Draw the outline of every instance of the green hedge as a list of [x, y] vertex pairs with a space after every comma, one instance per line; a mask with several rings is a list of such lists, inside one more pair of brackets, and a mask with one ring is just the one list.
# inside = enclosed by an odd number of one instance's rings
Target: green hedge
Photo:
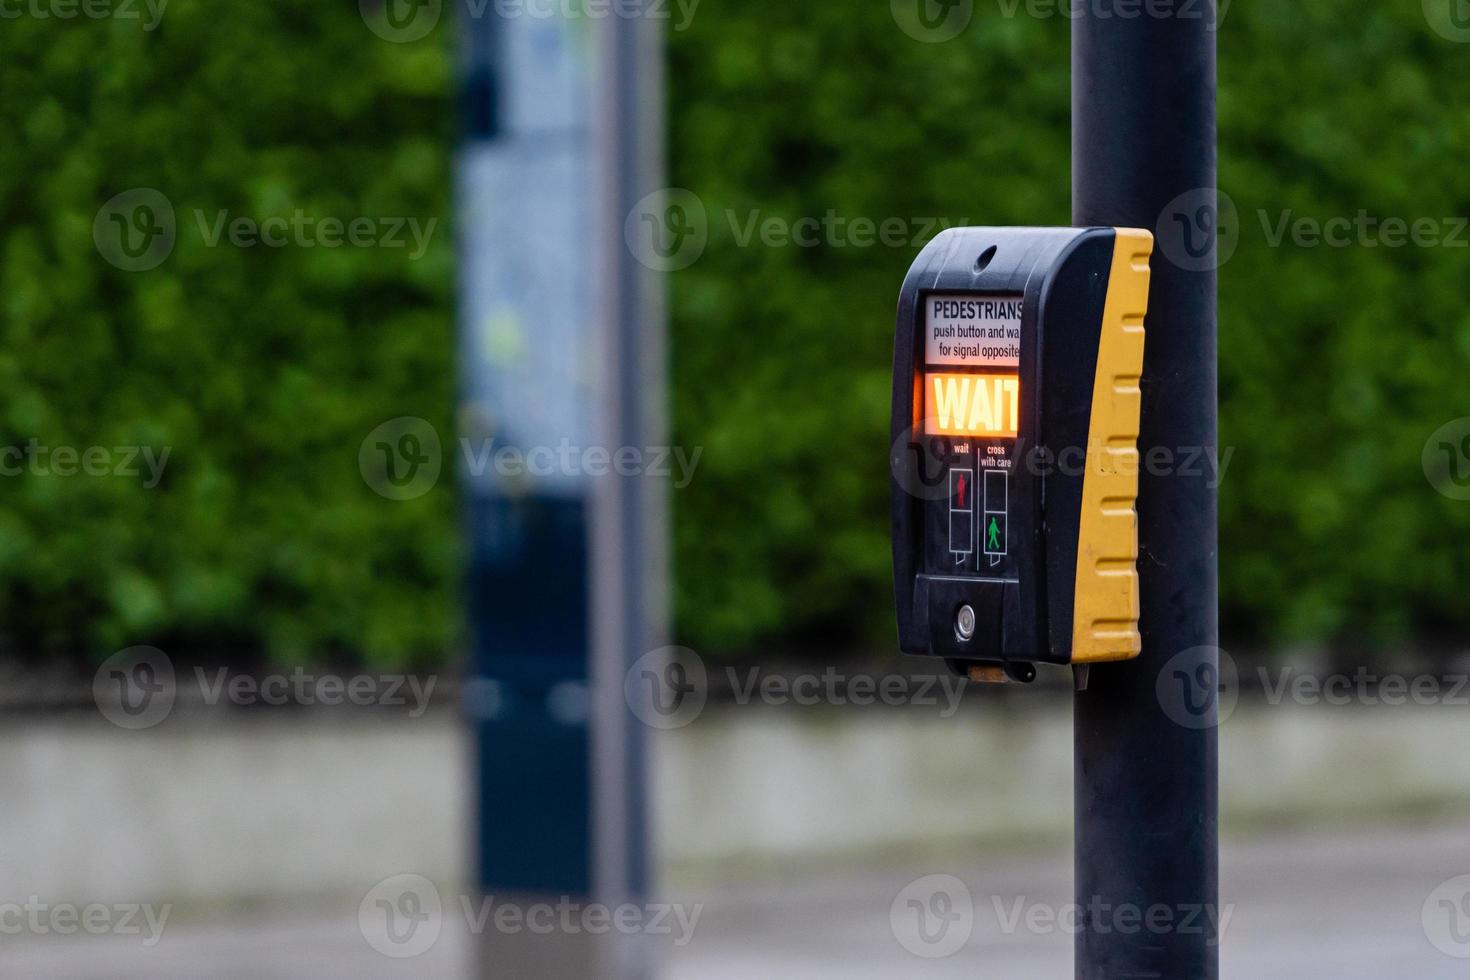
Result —
[[[127, 19], [7, 19], [0, 43], [0, 446], [146, 447], [171, 453], [156, 487], [139, 478], [24, 474], [0, 479], [0, 633], [8, 653], [99, 656], [144, 641], [177, 651], [266, 653], [279, 660], [359, 657], [383, 665], [443, 656], [455, 637], [457, 564], [452, 479], [415, 501], [392, 501], [373, 493], [357, 469], [358, 446], [375, 426], [396, 416], [423, 416], [447, 436], [453, 411], [449, 157], [453, 131], [451, 62], [443, 36], [416, 44], [391, 44], [370, 33], [353, 3], [175, 1], [152, 32]], [[211, 245], [198, 219], [294, 217], [298, 209], [310, 218], [439, 218], [428, 252], [413, 262], [402, 248]], [[93, 241], [94, 218], [110, 197], [135, 188], [153, 188], [169, 199], [177, 217], [177, 245], [157, 269], [129, 272], [110, 264]]]
[[[388, 501], [369, 490], [356, 467], [362, 438], [385, 419], [421, 415], [448, 438], [453, 411], [449, 158], [453, 128], [448, 30], [412, 44], [389, 44], [366, 30], [355, 4], [172, 2], [155, 32], [126, 21], [7, 19], [0, 49], [0, 447], [145, 446], [171, 452], [162, 478], [0, 477], [0, 646], [13, 653], [105, 653], [133, 642], [267, 652], [280, 660], [339, 655], [384, 664], [441, 657], [454, 647], [459, 559], [452, 480], [414, 501]], [[1068, 23], [977, 0], [975, 21], [953, 41], [921, 44], [898, 29], [887, 4], [701, 3], [688, 30], [670, 34], [672, 182], [697, 192], [709, 214], [710, 246], [695, 266], [674, 274], [674, 404], [678, 442], [705, 448], [693, 484], [675, 492], [678, 633], [706, 651], [770, 644], [891, 643], [885, 459], [890, 317], [900, 276], [937, 222], [1045, 224], [1068, 221]], [[1234, 449], [1221, 493], [1223, 598], [1226, 635], [1291, 643], [1452, 638], [1470, 624], [1461, 584], [1470, 574], [1470, 506], [1435, 493], [1419, 463], [1429, 433], [1470, 411], [1470, 280], [1461, 248], [1272, 247], [1266, 233], [1282, 216], [1442, 218], [1470, 214], [1470, 127], [1455, 102], [1470, 50], [1431, 31], [1417, 2], [1372, 9], [1337, 0], [1321, 7], [1232, 4], [1221, 33], [1222, 186], [1239, 208], [1239, 248], [1221, 273], [1221, 444]], [[401, 249], [208, 246], [194, 213], [290, 217], [298, 208], [311, 216], [440, 218], [428, 254], [412, 262]], [[108, 264], [92, 240], [102, 202], [138, 186], [158, 189], [178, 213], [178, 245], [156, 270], [130, 273]], [[751, 219], [827, 217], [830, 241], [816, 249], [740, 243]], [[898, 246], [850, 244], [856, 218], [902, 221]]]

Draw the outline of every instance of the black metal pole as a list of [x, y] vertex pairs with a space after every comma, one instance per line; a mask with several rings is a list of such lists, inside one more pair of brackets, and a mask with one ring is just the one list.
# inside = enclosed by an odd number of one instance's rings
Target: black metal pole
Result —
[[[1075, 224], [1141, 227], [1156, 231], [1142, 388], [1139, 514], [1142, 655], [1131, 663], [1098, 665], [1074, 699], [1076, 892], [1080, 910], [1075, 973], [1080, 980], [1150, 977], [1166, 980], [1215, 980], [1218, 975], [1218, 799], [1215, 709], [1218, 634], [1216, 493], [1206, 467], [1195, 477], [1191, 468], [1155, 465], [1165, 448], [1176, 462], [1195, 449], [1216, 448], [1216, 277], [1214, 257], [1216, 164], [1216, 60], [1214, 2], [1143, 5], [1124, 18], [1112, 5], [1078, 2], [1073, 27], [1073, 195]], [[1183, 719], [1168, 695], [1177, 672], [1180, 684], [1203, 678], [1203, 707]]]

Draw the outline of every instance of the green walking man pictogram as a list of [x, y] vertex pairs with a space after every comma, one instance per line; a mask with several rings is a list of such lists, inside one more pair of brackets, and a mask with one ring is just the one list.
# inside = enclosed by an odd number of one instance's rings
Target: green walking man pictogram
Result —
[[986, 548], [989, 550], [1000, 550], [1001, 546], [1000, 539], [1000, 532], [997, 520], [991, 516], [987, 530], [987, 541]]

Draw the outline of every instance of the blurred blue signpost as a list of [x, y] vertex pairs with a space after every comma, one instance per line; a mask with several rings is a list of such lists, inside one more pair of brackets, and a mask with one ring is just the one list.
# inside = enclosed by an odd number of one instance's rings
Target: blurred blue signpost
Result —
[[[617, 904], [646, 897], [649, 885], [643, 731], [623, 700], [623, 677], [634, 659], [660, 645], [663, 632], [663, 489], [652, 479], [607, 474], [604, 451], [657, 445], [663, 438], [663, 307], [658, 276], [638, 263], [623, 241], [624, 215], [661, 183], [661, 74], [657, 20], [640, 16], [506, 15], [485, 4], [462, 17], [465, 136], [456, 161], [459, 216], [463, 459], [469, 546], [467, 594], [473, 657], [465, 707], [477, 741], [475, 808], [478, 887], [501, 903]], [[649, 975], [649, 956], [631, 937], [574, 930], [497, 932], [491, 922], [480, 944], [482, 975], [633, 978]]]

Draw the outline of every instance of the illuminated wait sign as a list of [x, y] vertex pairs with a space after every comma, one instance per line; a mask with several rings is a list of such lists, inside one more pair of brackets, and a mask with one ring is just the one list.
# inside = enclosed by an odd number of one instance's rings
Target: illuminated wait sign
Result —
[[926, 407], [927, 431], [933, 435], [1014, 438], [1018, 435], [1019, 415], [1019, 376], [1013, 375], [946, 374], [927, 374], [926, 385]]

